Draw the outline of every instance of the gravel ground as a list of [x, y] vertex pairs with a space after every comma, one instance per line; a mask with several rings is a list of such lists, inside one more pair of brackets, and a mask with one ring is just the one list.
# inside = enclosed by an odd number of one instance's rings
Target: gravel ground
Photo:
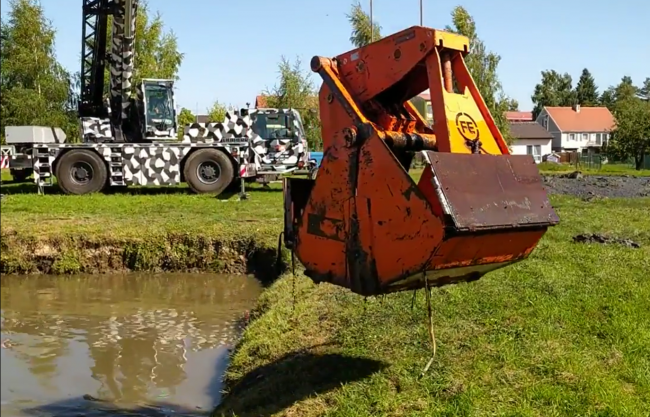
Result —
[[597, 197], [612, 198], [620, 197], [625, 198], [646, 197], [650, 197], [650, 177], [614, 176], [579, 176], [576, 178], [574, 174], [567, 174], [563, 175], [551, 175], [543, 176], [544, 185], [549, 194], [565, 194], [585, 198]]

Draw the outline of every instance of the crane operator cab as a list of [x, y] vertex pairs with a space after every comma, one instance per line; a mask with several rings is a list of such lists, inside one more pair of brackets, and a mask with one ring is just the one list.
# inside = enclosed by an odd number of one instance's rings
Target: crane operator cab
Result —
[[142, 96], [142, 108], [144, 111], [143, 135], [145, 139], [156, 140], [176, 140], [177, 136], [177, 121], [173, 91], [173, 80], [162, 80], [144, 79], [141, 86]]

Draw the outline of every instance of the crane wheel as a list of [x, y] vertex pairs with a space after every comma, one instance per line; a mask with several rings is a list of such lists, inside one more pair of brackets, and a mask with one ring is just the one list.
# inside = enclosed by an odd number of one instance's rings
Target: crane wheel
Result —
[[201, 194], [209, 193], [218, 195], [224, 191], [232, 182], [234, 178], [234, 170], [232, 162], [225, 153], [217, 149], [211, 148], [196, 150], [188, 157], [185, 163], [183, 172], [185, 180], [192, 191]]
[[101, 191], [107, 185], [108, 171], [105, 162], [96, 152], [88, 150], [76, 149], [65, 153], [59, 160], [56, 165], [55, 175], [59, 186], [64, 193], [78, 195], [93, 193]]

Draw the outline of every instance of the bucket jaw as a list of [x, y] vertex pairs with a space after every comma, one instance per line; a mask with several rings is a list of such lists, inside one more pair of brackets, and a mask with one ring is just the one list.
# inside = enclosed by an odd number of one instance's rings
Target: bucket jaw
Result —
[[[442, 241], [435, 243], [431, 258], [425, 273], [430, 286], [439, 286], [462, 281], [473, 281], [494, 270], [524, 259], [531, 253], [550, 226], [558, 224], [559, 220], [548, 199], [535, 163], [531, 156], [509, 155], [477, 155], [424, 152], [426, 166], [417, 186], [429, 204], [435, 217], [443, 220], [444, 234]], [[388, 285], [388, 292], [423, 287], [424, 274], [396, 280]]]
[[[528, 257], [548, 229], [560, 222], [547, 197], [535, 162], [530, 155], [511, 155], [508, 147], [465, 65], [464, 57], [469, 51], [468, 39], [462, 36], [417, 26], [333, 58], [313, 57], [311, 66], [324, 80], [318, 97], [324, 153], [316, 180], [289, 178], [284, 179], [285, 223], [285, 243], [305, 267], [305, 274], [316, 282], [329, 282], [363, 295], [372, 295], [475, 280], [489, 272]], [[408, 100], [426, 89], [430, 90], [433, 125], [428, 124]], [[427, 165], [417, 184], [408, 173], [419, 152]]]
[[[375, 181], [373, 167], [358, 173], [356, 192], [346, 195], [343, 187], [336, 187], [333, 171], [322, 169], [316, 181], [305, 179], [285, 178], [285, 242], [297, 255], [306, 268], [305, 273], [317, 282], [328, 282], [348, 288], [361, 295], [371, 295], [423, 288], [427, 279], [428, 286], [439, 286], [478, 279], [489, 272], [527, 258], [550, 226], [558, 224], [559, 220], [548, 199], [535, 163], [531, 156], [517, 155], [482, 155], [424, 152], [426, 166], [417, 185], [397, 162], [391, 166], [384, 164], [384, 177]], [[340, 153], [331, 163], [346, 163]]]

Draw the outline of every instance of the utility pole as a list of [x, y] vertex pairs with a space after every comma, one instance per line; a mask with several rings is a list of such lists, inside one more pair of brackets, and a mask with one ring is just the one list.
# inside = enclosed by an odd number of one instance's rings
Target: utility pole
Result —
[[423, 0], [419, 0], [420, 12], [420, 26], [423, 26]]
[[370, 0], [370, 28], [371, 40], [371, 44], [374, 40], [374, 33], [373, 12], [373, 2], [374, 1]]

